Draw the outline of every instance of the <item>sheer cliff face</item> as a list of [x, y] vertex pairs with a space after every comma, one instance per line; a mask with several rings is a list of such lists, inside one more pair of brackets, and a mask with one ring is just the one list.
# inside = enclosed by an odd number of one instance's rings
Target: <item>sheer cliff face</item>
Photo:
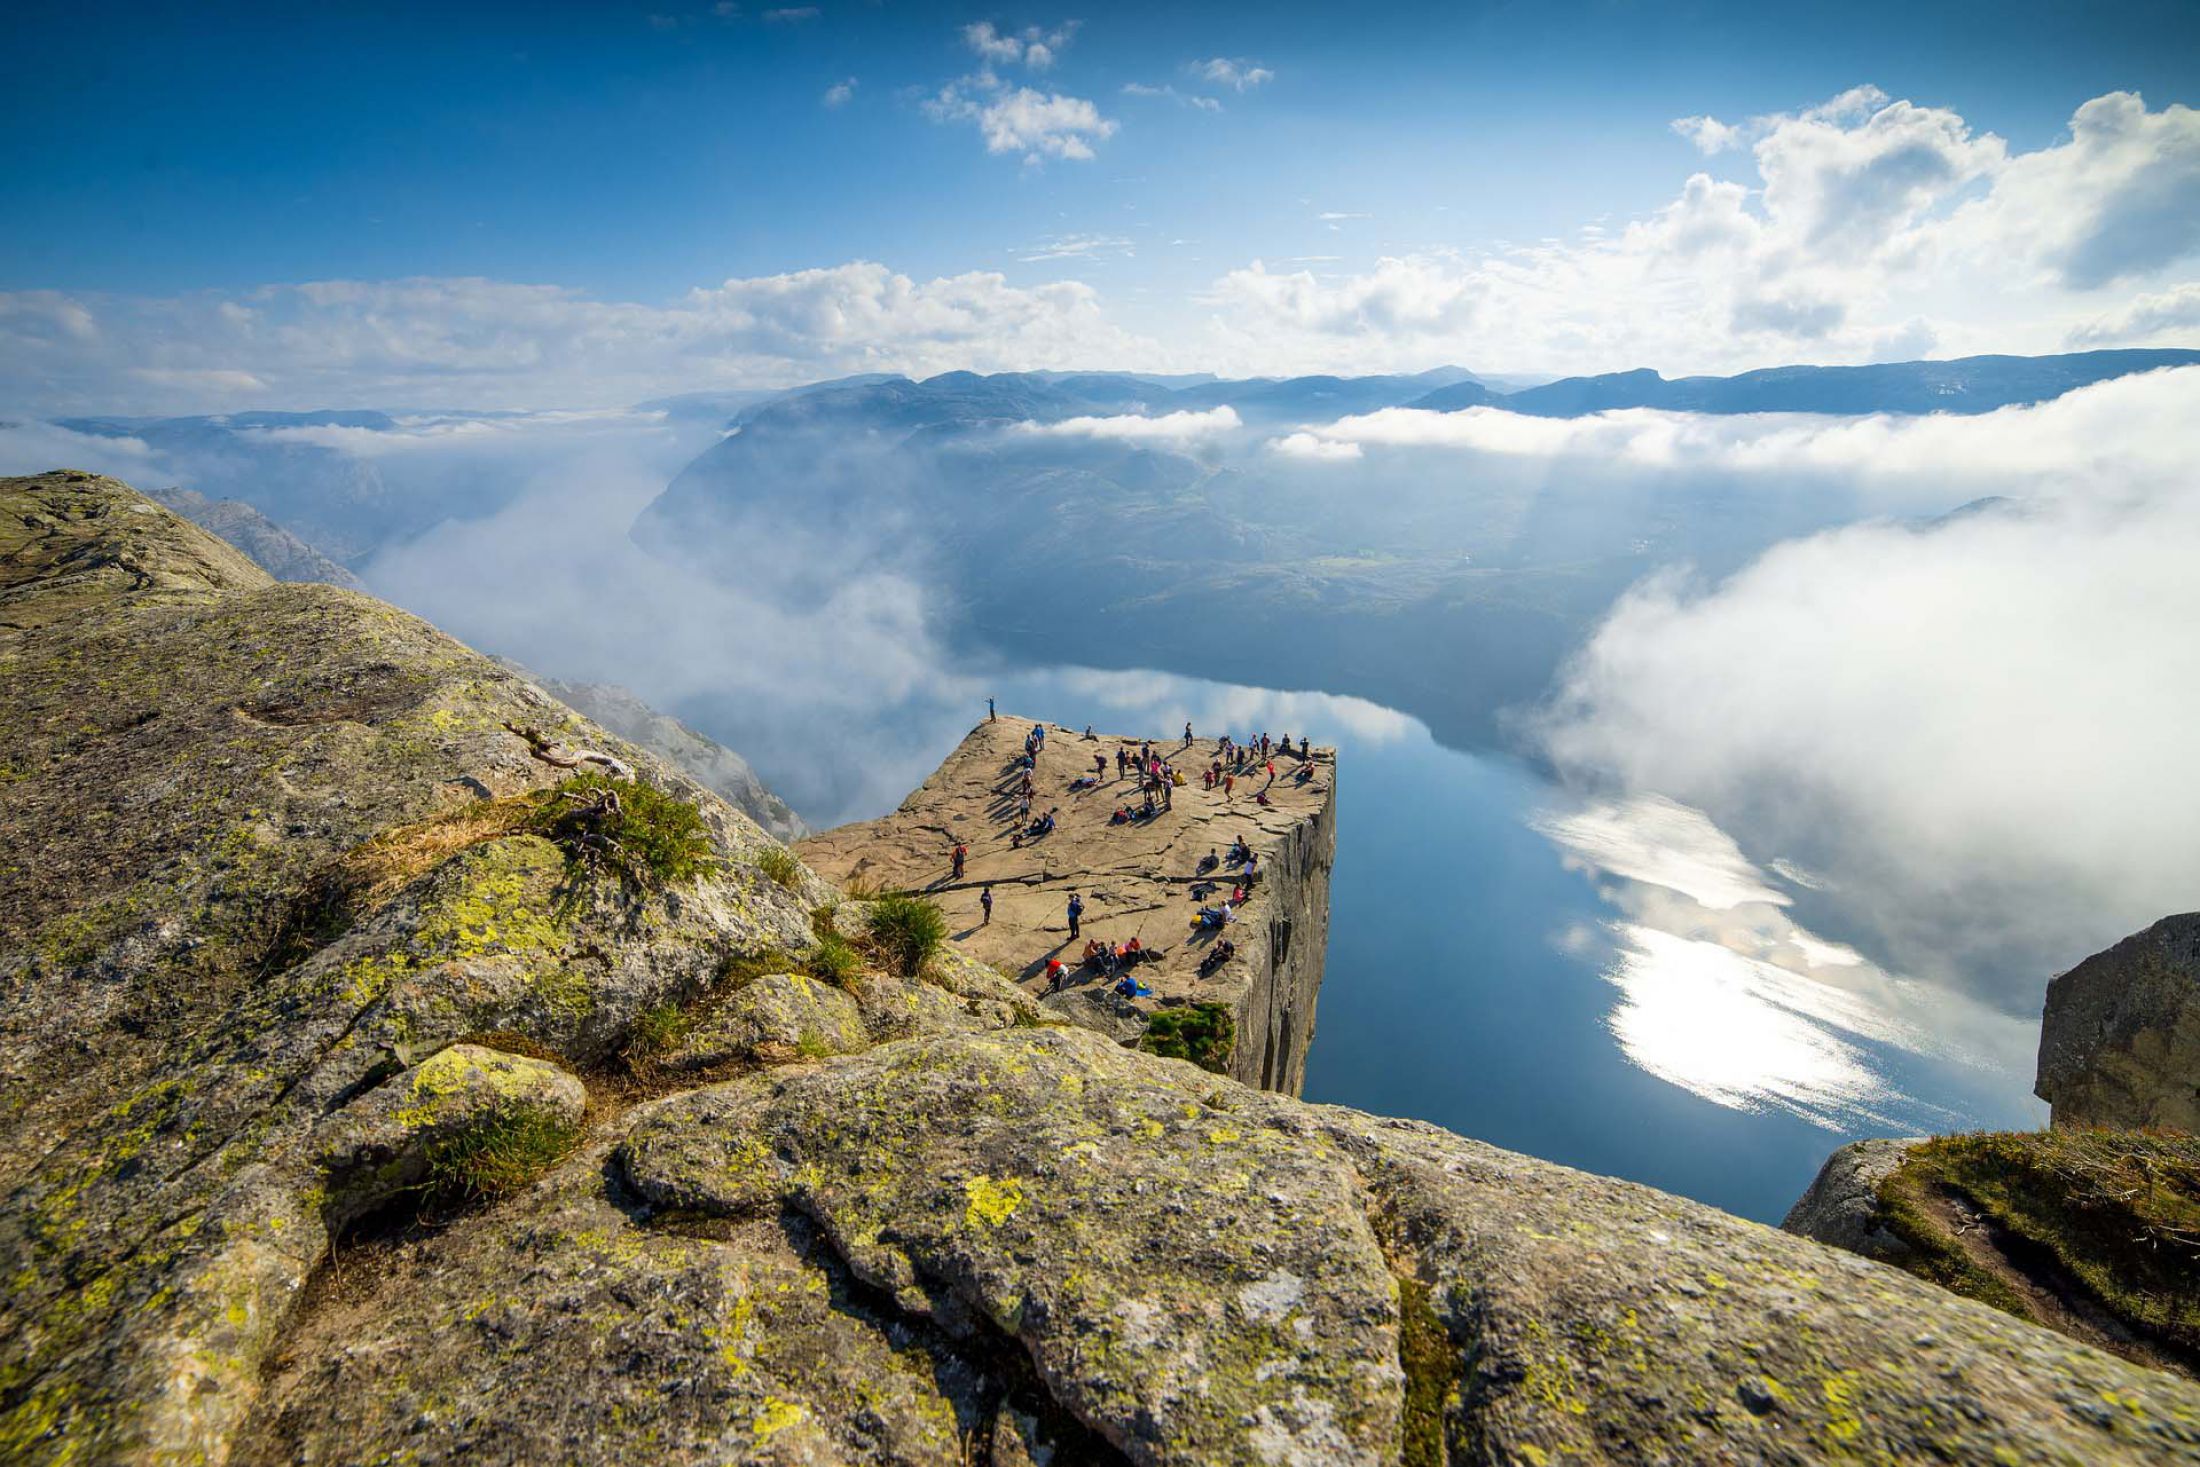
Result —
[[[1325, 962], [1338, 771], [1333, 749], [1275, 755], [1272, 781], [1263, 762], [1237, 768], [1227, 787], [1206, 788], [1198, 775], [1222, 758], [1215, 739], [1092, 736], [1051, 724], [1032, 770], [1029, 814], [1023, 810], [1024, 744], [1035, 722], [1006, 715], [978, 724], [894, 814], [809, 837], [798, 848], [823, 877], [874, 888], [928, 890], [947, 911], [955, 938], [971, 955], [1004, 971], [1070, 1021], [1132, 1041], [1157, 1017], [1218, 1006], [1228, 1014], [1230, 1039], [1204, 1053], [1204, 1061], [1245, 1084], [1296, 1095], [1302, 1086]], [[1136, 973], [1153, 994], [1133, 1000], [1114, 993], [1112, 977], [1081, 957], [1086, 940], [1121, 945], [1135, 937], [1147, 951]], [[1147, 818], [1138, 778], [1116, 760], [1150, 749], [1188, 776]], [[1195, 920], [1202, 908], [1217, 909], [1241, 882], [1249, 892], [1224, 930], [1201, 930]], [[1228, 856], [1240, 840], [1255, 859], [1253, 880]], [[1069, 934], [1066, 904], [1074, 892], [1083, 904], [1080, 932]], [[951, 855], [958, 842], [968, 851], [963, 875], [954, 876]], [[1032, 837], [1031, 822], [1052, 811], [1056, 827]], [[986, 921], [979, 894], [989, 886], [996, 906]], [[1234, 957], [1218, 959], [1216, 945], [1234, 943]], [[1049, 976], [1050, 958], [1066, 965], [1060, 977]]]
[[1330, 872], [1334, 861], [1336, 808], [1333, 790], [1311, 817], [1296, 824], [1275, 841], [1265, 859], [1268, 887], [1264, 909], [1251, 914], [1250, 930], [1258, 945], [1249, 958], [1255, 972], [1239, 1005], [1239, 1058], [1231, 1073], [1242, 1082], [1297, 1096], [1303, 1090], [1308, 1052], [1314, 1036], [1316, 1007], [1324, 974], [1327, 947]]
[[2079, 964], [2050, 983], [2045, 1004], [2036, 1093], [2051, 1104], [2055, 1126], [2159, 1127], [2200, 1134], [2200, 912], [2170, 917]]
[[330, 586], [277, 585], [230, 549], [110, 481], [56, 474], [0, 488], [0, 1278], [0, 1461], [34, 1463], [378, 1461], [770, 1463], [2024, 1460], [2200, 1462], [2200, 1389], [2095, 1353], [1881, 1267], [1666, 1196], [1511, 1155], [1420, 1125], [1300, 1104], [1063, 1024], [988, 967], [950, 951], [915, 977], [855, 961], [820, 931], [863, 941], [867, 918], [719, 800], [410, 616]]

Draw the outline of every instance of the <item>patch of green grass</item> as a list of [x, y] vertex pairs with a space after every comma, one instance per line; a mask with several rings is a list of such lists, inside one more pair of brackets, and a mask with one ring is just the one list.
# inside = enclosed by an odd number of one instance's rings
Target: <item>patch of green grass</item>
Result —
[[804, 971], [804, 961], [785, 951], [774, 947], [757, 951], [726, 953], [718, 961], [716, 972], [716, 987], [728, 993], [736, 991], [758, 978], [772, 974]]
[[2043, 1251], [2124, 1323], [2182, 1351], [2200, 1350], [2200, 1138], [2174, 1133], [2064, 1128], [2038, 1132], [1969, 1134], [1937, 1138], [1911, 1149], [1900, 1168], [1881, 1181], [1878, 1194], [1887, 1225], [1917, 1252], [1903, 1267], [1957, 1292], [2030, 1319], [2025, 1302], [2005, 1282], [1975, 1265], [1950, 1238], [1928, 1207], [1935, 1193], [1958, 1192], [2009, 1234]]
[[536, 796], [536, 832], [556, 842], [574, 862], [604, 866], [634, 888], [692, 880], [717, 863], [699, 807], [645, 783], [588, 772], [563, 781]]
[[757, 859], [756, 866], [761, 874], [782, 888], [793, 890], [799, 886], [803, 872], [800, 861], [791, 851], [782, 846], [772, 846], [763, 851]]
[[666, 1053], [677, 1046], [696, 1023], [694, 1015], [677, 1003], [666, 1002], [644, 1010], [634, 1021], [623, 1049], [629, 1061], [646, 1061]]
[[445, 1198], [468, 1201], [493, 1199], [528, 1185], [561, 1159], [579, 1138], [579, 1127], [538, 1110], [529, 1109], [513, 1112], [432, 1142], [427, 1151], [430, 1189]]
[[878, 898], [869, 909], [868, 938], [884, 962], [904, 976], [916, 977], [944, 943], [947, 933], [947, 920], [937, 904], [928, 899], [907, 895], [891, 895]]
[[862, 971], [862, 959], [850, 943], [836, 935], [828, 935], [820, 940], [806, 960], [805, 968], [814, 977], [837, 986], [844, 986]]
[[1228, 1006], [1211, 1002], [1160, 1010], [1152, 1018], [1137, 1047], [1158, 1055], [1188, 1060], [1212, 1072], [1226, 1073], [1235, 1047], [1234, 1019]]

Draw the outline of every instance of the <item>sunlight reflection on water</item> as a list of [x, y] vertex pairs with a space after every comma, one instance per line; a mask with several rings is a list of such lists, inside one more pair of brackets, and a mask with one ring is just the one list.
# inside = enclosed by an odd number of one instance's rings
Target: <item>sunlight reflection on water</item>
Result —
[[1702, 813], [1658, 796], [1642, 796], [1547, 813], [1535, 823], [1618, 914], [1606, 924], [1619, 950], [1601, 974], [1621, 995], [1605, 1023], [1632, 1064], [1714, 1103], [1740, 1110], [1780, 1109], [1828, 1130], [1900, 1126], [1951, 1114], [1904, 1092], [1890, 1077], [1880, 1055], [1886, 1049], [1953, 1060], [1965, 1057], [1917, 1013], [1922, 987], [1878, 968], [1853, 949], [1811, 934], [1788, 915], [1791, 899]]

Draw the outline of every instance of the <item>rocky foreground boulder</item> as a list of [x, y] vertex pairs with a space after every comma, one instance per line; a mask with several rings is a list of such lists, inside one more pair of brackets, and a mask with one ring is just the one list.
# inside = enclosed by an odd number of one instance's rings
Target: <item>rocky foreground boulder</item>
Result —
[[2036, 1093], [2051, 1104], [2054, 1125], [2128, 1128], [2165, 1127], [2200, 1134], [2200, 912], [2169, 917], [2078, 964], [2049, 983], [2043, 1018]]
[[846, 901], [727, 805], [415, 619], [342, 589], [276, 584], [227, 548], [110, 480], [59, 474], [0, 484], [0, 1116], [0, 1458], [10, 1462], [1201, 1462], [1914, 1461], [2200, 1462], [2200, 1386], [2115, 1358], [1880, 1265], [1661, 1194], [1502, 1152], [1423, 1125], [1306, 1104], [1065, 1026], [983, 963], [880, 939], [887, 909]]
[[2049, 984], [2041, 1041], [2039, 1093], [2055, 1106], [2049, 1131], [1864, 1140], [1836, 1150], [1783, 1223], [1786, 1230], [1884, 1262], [2127, 1358], [2200, 1377], [2200, 1136], [2192, 1135], [2190, 1098], [2200, 1081], [2200, 914], [2169, 918], [2083, 962]]

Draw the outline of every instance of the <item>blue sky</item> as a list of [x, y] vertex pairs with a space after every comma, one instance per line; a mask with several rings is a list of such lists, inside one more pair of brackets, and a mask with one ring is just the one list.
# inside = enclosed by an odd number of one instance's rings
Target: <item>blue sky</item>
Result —
[[[1054, 331], [1047, 349], [994, 332], [968, 350], [972, 365], [1058, 365], [1074, 336], [1090, 365], [1323, 364], [1323, 342], [1270, 341], [1221, 319], [1217, 300], [1272, 292], [1264, 280], [1225, 282], [1251, 265], [1312, 281], [1286, 315], [1338, 336], [1317, 293], [1378, 274], [1382, 261], [1439, 261], [1438, 275], [1547, 240], [1580, 243], [1671, 207], [1692, 173], [1761, 191], [1749, 138], [1709, 156], [1669, 125], [1678, 117], [1796, 118], [1855, 88], [1946, 115], [2020, 156], [2055, 147], [2089, 99], [2137, 92], [2151, 116], [2200, 99], [2200, 6], [1669, 4], [1117, 7], [1026, 12], [859, 3], [781, 8], [663, 3], [651, 6], [12, 6], [0, 55], [0, 206], [19, 226], [0, 236], [0, 290], [76, 301], [109, 323], [125, 305], [149, 350], [168, 349], [143, 304], [319, 281], [474, 280], [555, 287], [600, 302], [666, 307], [696, 289], [874, 261], [917, 285], [987, 271], [1015, 291], [1068, 281], [1092, 291], [1109, 334]], [[1952, 330], [1879, 278], [1870, 332], [1846, 297], [1838, 314], [1854, 339], [1829, 339], [1830, 295], [1789, 272], [1771, 302], [1722, 303], [1727, 319], [1817, 327], [1725, 351], [1705, 333], [1422, 329], [1333, 344], [1338, 369], [1431, 364], [1469, 348], [1485, 370], [1724, 366], [1818, 354], [1829, 359], [1996, 344], [1990, 310], [1950, 304]], [[2011, 350], [2050, 347], [2115, 308], [2187, 283], [2154, 244], [2117, 299], [2044, 306], [2006, 334]], [[980, 112], [1026, 90], [1090, 123], [989, 149]], [[800, 352], [747, 350], [662, 373], [666, 381], [803, 376]], [[1896, 225], [1953, 209], [1988, 185], [1983, 163], [1948, 173], [1945, 192]], [[817, 370], [898, 362], [889, 347], [817, 353]], [[277, 367], [239, 357], [234, 365], [176, 368], [272, 382]], [[1541, 288], [1567, 297], [1600, 285], [1551, 277]], [[947, 349], [909, 356], [912, 368], [951, 360]], [[2172, 168], [2173, 213], [2192, 181]]]

